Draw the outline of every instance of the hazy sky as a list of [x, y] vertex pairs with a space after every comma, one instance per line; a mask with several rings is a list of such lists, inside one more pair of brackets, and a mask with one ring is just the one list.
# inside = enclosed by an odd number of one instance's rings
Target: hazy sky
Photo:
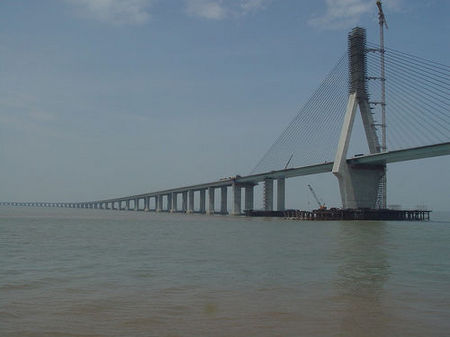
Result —
[[[23, 0], [0, 0], [0, 200], [9, 201], [49, 200], [54, 201], [90, 200], [141, 193], [210, 181], [226, 176], [248, 174], [346, 50], [347, 33], [355, 24], [367, 27], [369, 41], [378, 42], [377, 8], [373, 0]], [[385, 0], [384, 4], [389, 27], [385, 37], [387, 46], [449, 65], [450, 0]], [[424, 203], [438, 210], [448, 210], [450, 201], [450, 156], [389, 165], [389, 202], [409, 207]], [[287, 207], [306, 208], [312, 199], [305, 185], [311, 183], [328, 205], [339, 205], [337, 179], [330, 174], [287, 180]]]

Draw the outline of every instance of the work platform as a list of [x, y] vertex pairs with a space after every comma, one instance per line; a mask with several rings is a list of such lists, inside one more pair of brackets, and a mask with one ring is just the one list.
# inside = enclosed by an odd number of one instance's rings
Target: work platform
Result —
[[280, 217], [298, 220], [379, 220], [406, 221], [430, 221], [430, 210], [404, 210], [382, 209], [343, 209], [333, 208], [331, 209], [319, 209], [311, 211], [294, 210], [278, 211], [250, 210], [243, 211], [246, 216], [259, 217]]

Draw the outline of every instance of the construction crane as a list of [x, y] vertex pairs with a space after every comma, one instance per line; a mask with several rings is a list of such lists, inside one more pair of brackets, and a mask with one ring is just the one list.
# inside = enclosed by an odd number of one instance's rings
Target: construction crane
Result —
[[320, 200], [314, 190], [311, 185], [307, 184], [309, 185], [307, 185], [313, 196], [319, 207], [319, 209], [323, 210], [327, 208], [326, 207], [324, 203], [320, 201]]
[[[386, 133], [386, 107], [385, 80], [386, 82], [385, 73], [385, 60], [384, 37], [384, 26], [387, 30], [388, 27], [383, 9], [381, 0], [377, 0], [376, 4], [378, 8], [379, 27], [380, 37], [380, 68], [381, 90], [381, 120], [382, 133], [381, 152], [387, 152]], [[387, 208], [386, 201], [387, 203], [387, 192], [386, 188], [387, 184], [387, 178], [385, 173], [380, 182], [380, 194], [379, 207], [383, 209]]]
[[285, 169], [287, 169], [293, 157], [293, 153], [292, 153], [284, 168]]

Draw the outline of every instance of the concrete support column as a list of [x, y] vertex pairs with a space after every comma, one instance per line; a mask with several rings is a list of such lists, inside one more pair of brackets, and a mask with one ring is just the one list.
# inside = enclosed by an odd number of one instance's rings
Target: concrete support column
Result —
[[202, 214], [206, 212], [206, 191], [207, 190], [204, 189], [200, 190], [200, 213], [202, 213]]
[[183, 212], [187, 212], [187, 205], [188, 193], [187, 191], [183, 191], [182, 194], [182, 210]]
[[189, 193], [188, 203], [188, 207], [187, 212], [189, 213], [193, 213], [194, 211], [194, 190], [189, 190], [188, 195]]
[[115, 207], [115, 202], [111, 202], [111, 209], [113, 210], [117, 209]]
[[149, 207], [150, 197], [145, 197], [144, 200], [144, 211], [147, 212], [149, 211]]
[[130, 200], [126, 200], [126, 210], [128, 210], [129, 212], [130, 208]]
[[[154, 208], [150, 210], [155, 211], [156, 211], [157, 207], [157, 196], [153, 196], [150, 198], [154, 198]], [[150, 205], [149, 206], [150, 208]]]
[[241, 187], [239, 184], [233, 183], [232, 187], [233, 197], [232, 211], [232, 215], [241, 215]]
[[215, 202], [215, 188], [213, 187], [209, 187], [208, 192], [209, 203], [208, 204], [208, 214], [214, 214]]
[[272, 211], [273, 209], [273, 179], [268, 178], [264, 180], [264, 200], [263, 198], [264, 204], [264, 210], [268, 211]]
[[277, 181], [277, 210], [280, 211], [284, 211], [285, 209], [285, 178], [278, 178]]
[[139, 200], [137, 197], [134, 201], [135, 205], [134, 206], [134, 210], [137, 211], [139, 210]]
[[227, 186], [223, 186], [222, 188], [221, 186], [221, 204], [220, 213], [222, 214], [226, 214], [228, 213], [227, 206]]
[[163, 195], [158, 195], [156, 201], [157, 204], [156, 209], [157, 212], [161, 212], [163, 209]]
[[254, 186], [252, 185], [247, 185], [249, 186], [245, 186], [245, 210], [253, 210], [254, 208]]
[[167, 212], [170, 212], [172, 207], [172, 193], [169, 193], [167, 196]]
[[177, 212], [178, 196], [179, 195], [175, 192], [172, 193], [172, 198], [171, 198], [172, 200], [170, 212], [174, 213]]

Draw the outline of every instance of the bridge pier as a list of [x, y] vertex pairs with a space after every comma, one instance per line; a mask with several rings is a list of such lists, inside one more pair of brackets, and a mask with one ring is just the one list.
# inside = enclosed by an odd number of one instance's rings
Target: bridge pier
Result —
[[174, 192], [172, 194], [172, 200], [170, 212], [172, 213], [176, 213], [177, 212], [178, 204], [178, 193]]
[[165, 210], [166, 212], [170, 212], [170, 211], [172, 208], [172, 193], [168, 193], [166, 196], [167, 204]]
[[271, 178], [267, 178], [265, 179], [264, 180], [264, 197], [263, 195], [264, 209], [266, 211], [273, 211], [273, 179]]
[[284, 211], [285, 209], [285, 178], [278, 178], [277, 181], [277, 211]]
[[241, 185], [240, 185], [235, 182], [233, 182], [232, 187], [233, 198], [232, 211], [232, 215], [241, 215]]
[[222, 186], [221, 189], [221, 204], [220, 213], [223, 214], [228, 214], [227, 203], [227, 188], [226, 186]]
[[253, 210], [254, 208], [254, 185], [246, 185], [245, 188], [245, 210]]
[[163, 195], [161, 194], [159, 195], [157, 195], [155, 200], [156, 204], [156, 212], [162, 212], [163, 208]]
[[194, 211], [194, 190], [189, 190], [188, 193], [188, 204], [187, 213], [193, 213]]
[[200, 207], [199, 212], [202, 214], [206, 213], [206, 191], [205, 189], [201, 189], [200, 192]]
[[209, 187], [208, 190], [208, 201], [209, 199], [208, 208], [208, 214], [214, 214], [215, 206], [215, 188], [213, 187]]
[[182, 212], [187, 212], [187, 203], [188, 193], [187, 191], [183, 191], [182, 194]]

